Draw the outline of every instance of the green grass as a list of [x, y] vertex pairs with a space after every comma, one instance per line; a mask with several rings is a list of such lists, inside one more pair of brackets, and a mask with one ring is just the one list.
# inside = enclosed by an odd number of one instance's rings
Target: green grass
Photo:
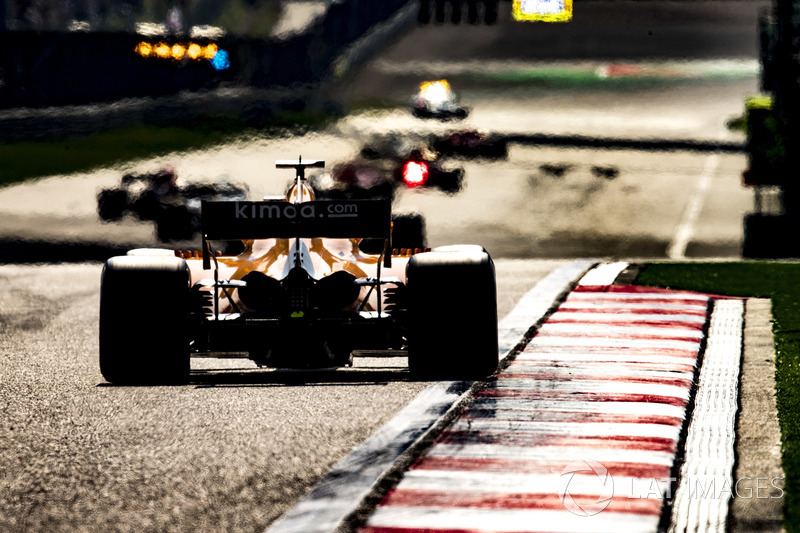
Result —
[[484, 82], [488, 84], [519, 85], [564, 89], [592, 89], [601, 88], [610, 90], [639, 89], [646, 87], [658, 87], [667, 84], [676, 85], [687, 82], [683, 79], [647, 76], [635, 77], [637, 76], [602, 77], [591, 71], [575, 71], [553, 68], [554, 69], [513, 70], [498, 72], [471, 72], [463, 76], [473, 82]]
[[749, 297], [770, 298], [772, 302], [773, 328], [776, 350], [776, 371], [777, 405], [782, 441], [782, 464], [785, 476], [784, 523], [787, 532], [800, 532], [800, 263], [755, 263], [733, 263], [651, 264], [643, 268], [636, 279], [636, 284], [692, 290], [724, 295]]
[[701, 80], [705, 82], [744, 79], [752, 78], [755, 74], [746, 70], [722, 69], [697, 72], [689, 76], [681, 75], [678, 69], [674, 75], [667, 73], [658, 73], [658, 65], [650, 66], [645, 68], [653, 68], [652, 72], [644, 71], [637, 75], [623, 75], [601, 76], [592, 68], [572, 68], [560, 67], [521, 69], [498, 71], [479, 71], [464, 73], [464, 77], [474, 82], [487, 82], [485, 83], [532, 85], [557, 88], [601, 88], [613, 90], [630, 89], [640, 89], [644, 87], [678, 86], [684, 84], [695, 84]]
[[90, 170], [94, 168], [116, 164], [126, 161], [155, 156], [172, 152], [206, 147], [229, 139], [231, 134], [220, 131], [206, 131], [175, 127], [133, 126], [79, 137], [49, 139], [40, 141], [25, 141], [0, 143], [0, 186], [36, 177]]
[[287, 110], [273, 116], [267, 128], [254, 128], [238, 117], [207, 117], [189, 121], [177, 126], [140, 125], [104, 131], [80, 137], [58, 138], [30, 141], [0, 142], [0, 187], [33, 178], [85, 171], [135, 160], [189, 150], [197, 150], [246, 137], [280, 135], [289, 130], [293, 133], [300, 133], [326, 123], [332, 117], [320, 112]]

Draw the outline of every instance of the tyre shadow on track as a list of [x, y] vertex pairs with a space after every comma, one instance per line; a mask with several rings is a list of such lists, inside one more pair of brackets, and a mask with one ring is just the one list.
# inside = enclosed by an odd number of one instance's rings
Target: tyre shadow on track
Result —
[[414, 377], [407, 371], [395, 369], [348, 370], [337, 369], [320, 371], [294, 371], [266, 370], [244, 371], [217, 371], [213, 370], [193, 371], [188, 383], [179, 385], [166, 384], [142, 385], [121, 385], [104, 382], [96, 384], [98, 388], [161, 387], [187, 386], [197, 388], [271, 387], [340, 386], [366, 386], [387, 385], [391, 382], [416, 382], [425, 383], [431, 380]]
[[[431, 380], [412, 375], [408, 370], [405, 357], [371, 358], [356, 357], [354, 367], [338, 367], [307, 369], [257, 368], [251, 366], [231, 365], [229, 360], [202, 364], [202, 368], [192, 368], [189, 378], [189, 382], [183, 385], [197, 388], [236, 387], [336, 386], [365, 386], [386, 385], [391, 382], [416, 382], [425, 383]], [[127, 386], [100, 382], [99, 387], [108, 387]]]
[[201, 388], [230, 387], [264, 387], [287, 386], [366, 386], [385, 385], [391, 382], [421, 382], [428, 381], [411, 375], [405, 367], [371, 367], [367, 368], [343, 368], [312, 370], [263, 369], [242, 371], [238, 370], [208, 370], [192, 371], [189, 384]]

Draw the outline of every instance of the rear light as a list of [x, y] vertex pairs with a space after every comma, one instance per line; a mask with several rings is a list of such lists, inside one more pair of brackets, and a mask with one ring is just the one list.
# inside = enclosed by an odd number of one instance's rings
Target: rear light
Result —
[[424, 185], [428, 178], [429, 171], [428, 166], [425, 162], [409, 161], [403, 166], [403, 180], [405, 184], [411, 188]]

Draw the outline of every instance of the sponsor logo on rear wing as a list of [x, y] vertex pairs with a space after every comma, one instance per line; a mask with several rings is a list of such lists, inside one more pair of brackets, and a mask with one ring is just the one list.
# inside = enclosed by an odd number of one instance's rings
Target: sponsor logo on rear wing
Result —
[[246, 239], [312, 237], [347, 238], [388, 238], [391, 225], [391, 203], [387, 200], [321, 200], [295, 204], [284, 201], [266, 201], [202, 202], [202, 231], [205, 239]]

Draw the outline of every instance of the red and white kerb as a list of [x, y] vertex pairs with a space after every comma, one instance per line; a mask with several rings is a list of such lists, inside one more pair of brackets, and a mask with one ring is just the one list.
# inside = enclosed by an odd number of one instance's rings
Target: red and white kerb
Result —
[[361, 533], [447, 532], [656, 532], [666, 491], [671, 490], [670, 479], [699, 354], [709, 318], [710, 297], [698, 294], [636, 287], [581, 287], [572, 292], [507, 368], [477, 394], [473, 402], [406, 473], [397, 487], [389, 492], [362, 529]]

